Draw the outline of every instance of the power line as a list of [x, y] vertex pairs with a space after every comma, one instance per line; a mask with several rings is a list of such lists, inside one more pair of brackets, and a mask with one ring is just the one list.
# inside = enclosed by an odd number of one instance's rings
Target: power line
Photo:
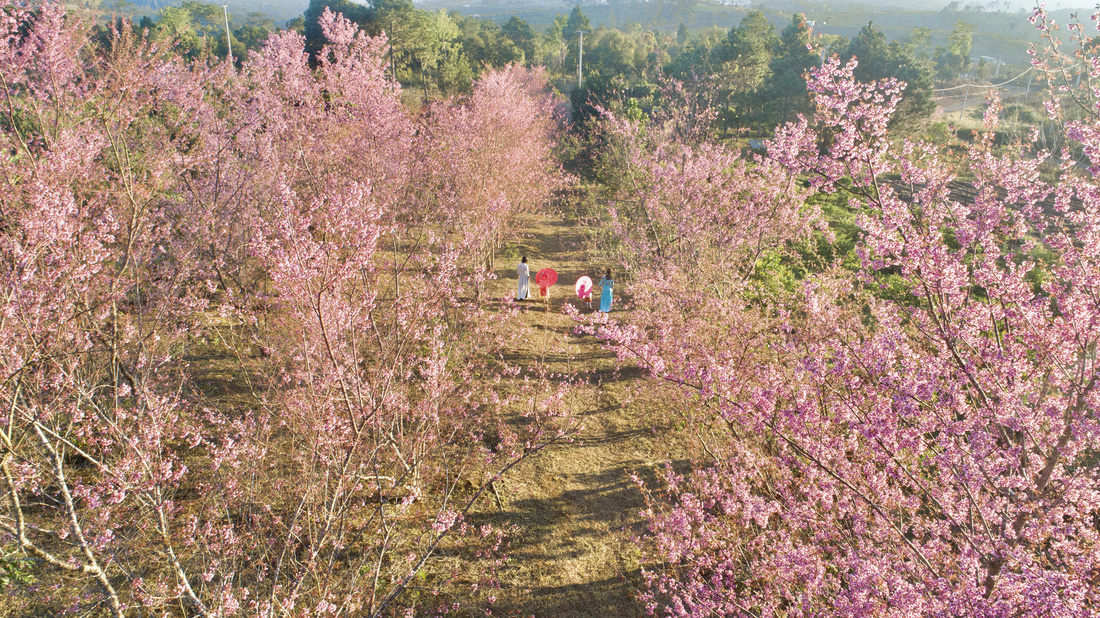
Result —
[[995, 88], [1003, 86], [1019, 79], [1033, 70], [1034, 70], [1034, 67], [1029, 67], [1025, 71], [1013, 78], [998, 84], [984, 85], [975, 85], [965, 84], [953, 87], [940, 89], [934, 89], [933, 92], [945, 92], [965, 88]]
[[[996, 88], [1013, 82], [1034, 70], [1034, 66], [1030, 67], [1020, 74], [1013, 78], [1001, 83], [982, 86], [983, 85], [973, 85], [974, 88]], [[963, 84], [958, 86], [940, 89], [934, 89], [933, 92], [945, 92], [965, 88], [971, 86], [967, 84]], [[1079, 63], [1066, 67], [1062, 68], [1063, 71], [1070, 70], [1081, 66], [1085, 63]]]

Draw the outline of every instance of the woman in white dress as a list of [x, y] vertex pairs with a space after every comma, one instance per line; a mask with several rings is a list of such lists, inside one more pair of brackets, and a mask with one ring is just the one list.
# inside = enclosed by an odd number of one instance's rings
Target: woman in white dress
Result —
[[523, 255], [517, 269], [518, 281], [516, 301], [528, 299], [529, 295], [530, 272], [527, 263], [527, 257]]

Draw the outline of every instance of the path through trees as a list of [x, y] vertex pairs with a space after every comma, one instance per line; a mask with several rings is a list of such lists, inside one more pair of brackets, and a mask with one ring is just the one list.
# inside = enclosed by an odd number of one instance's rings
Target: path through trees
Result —
[[[666, 460], [682, 460], [683, 453], [672, 421], [658, 417], [639, 383], [645, 378], [635, 365], [617, 367], [615, 355], [603, 349], [593, 336], [572, 334], [575, 323], [560, 310], [565, 302], [584, 309], [571, 287], [582, 274], [595, 278], [608, 265], [590, 261], [580, 224], [557, 216], [540, 219], [529, 230], [531, 236], [513, 245], [527, 254], [533, 273], [548, 266], [560, 273], [548, 313], [542, 300], [527, 300], [525, 317], [532, 330], [525, 349], [516, 352], [528, 356], [544, 355], [556, 372], [581, 374], [589, 383], [576, 407], [585, 411], [583, 426], [572, 443], [558, 444], [529, 460], [498, 484], [500, 506], [487, 499], [480, 515], [498, 525], [513, 526], [508, 564], [500, 571], [501, 589], [496, 607], [508, 615], [567, 616], [627, 616], [644, 613], [633, 593], [643, 586], [639, 568], [641, 538], [645, 533], [640, 512], [644, 502], [630, 475], [635, 474], [651, 480]], [[493, 296], [499, 298], [515, 291], [515, 259], [499, 261]], [[616, 298], [616, 310], [622, 311], [621, 298]]]

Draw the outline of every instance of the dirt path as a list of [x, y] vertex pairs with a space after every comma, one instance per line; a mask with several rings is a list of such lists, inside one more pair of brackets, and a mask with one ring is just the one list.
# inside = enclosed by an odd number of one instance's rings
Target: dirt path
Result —
[[[525, 316], [534, 329], [526, 354], [539, 354], [547, 336], [564, 339], [564, 344], [544, 357], [553, 371], [578, 372], [591, 384], [582, 395], [583, 427], [573, 443], [553, 446], [510, 473], [498, 486], [503, 503], [496, 520], [515, 527], [507, 565], [500, 574], [503, 588], [493, 609], [506, 615], [569, 617], [576, 616], [633, 616], [645, 613], [634, 596], [641, 583], [638, 536], [645, 534], [639, 512], [643, 505], [641, 494], [631, 479], [632, 472], [649, 479], [670, 456], [669, 446], [677, 443], [668, 427], [655, 425], [645, 398], [640, 369], [633, 366], [618, 367], [614, 355], [602, 349], [593, 337], [572, 334], [573, 322], [560, 311], [563, 302], [578, 303], [571, 286], [581, 274], [596, 278], [601, 264], [588, 263], [581, 232], [574, 225], [561, 218], [545, 218], [531, 229], [532, 237], [518, 243], [515, 250], [528, 256], [532, 274], [548, 266], [560, 273], [549, 312], [541, 301], [526, 301]], [[515, 293], [515, 263], [501, 261], [492, 293], [497, 297]]]

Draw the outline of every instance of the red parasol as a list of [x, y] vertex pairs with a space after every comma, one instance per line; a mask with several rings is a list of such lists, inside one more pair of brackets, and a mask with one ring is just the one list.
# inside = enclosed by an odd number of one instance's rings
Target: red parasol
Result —
[[556, 271], [550, 268], [544, 268], [536, 273], [536, 282], [540, 289], [540, 296], [544, 297], [548, 297], [548, 288], [556, 283], [558, 277]]
[[548, 287], [552, 286], [557, 282], [558, 276], [555, 270], [548, 268], [544, 268], [536, 273], [536, 283], [541, 287]]

